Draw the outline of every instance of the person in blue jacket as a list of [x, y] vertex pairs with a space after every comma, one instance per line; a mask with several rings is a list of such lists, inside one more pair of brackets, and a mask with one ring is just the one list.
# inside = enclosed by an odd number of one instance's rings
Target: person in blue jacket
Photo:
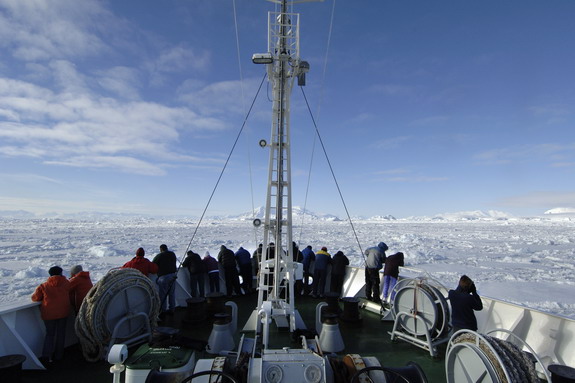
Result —
[[452, 324], [454, 332], [463, 329], [477, 331], [478, 327], [474, 311], [480, 311], [483, 307], [481, 299], [476, 290], [475, 284], [467, 275], [463, 275], [459, 281], [458, 287], [454, 290], [449, 290], [448, 297], [451, 303], [452, 313]]
[[313, 290], [312, 294], [314, 298], [323, 298], [325, 290], [325, 286], [327, 275], [327, 268], [331, 261], [331, 255], [327, 251], [327, 247], [322, 247], [320, 251], [316, 252], [315, 257], [314, 269], [313, 286]]
[[309, 293], [311, 287], [309, 281], [310, 276], [312, 276], [310, 271], [311, 263], [315, 261], [315, 254], [312, 249], [312, 245], [308, 245], [303, 251], [302, 249], [303, 260], [304, 286], [304, 292]]
[[388, 246], [384, 242], [380, 242], [376, 247], [371, 247], [365, 250], [365, 260], [366, 264], [365, 273], [365, 290], [366, 298], [377, 303], [381, 303], [380, 294], [380, 280], [379, 271], [381, 270], [386, 259], [385, 251], [388, 250]]

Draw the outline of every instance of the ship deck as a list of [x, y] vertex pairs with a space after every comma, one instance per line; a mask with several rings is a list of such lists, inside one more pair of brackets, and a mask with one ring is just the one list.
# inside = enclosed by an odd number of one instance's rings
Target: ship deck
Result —
[[[423, 370], [429, 382], [446, 382], [444, 361], [445, 345], [438, 345], [438, 357], [430, 357], [430, 352], [403, 341], [391, 341], [390, 333], [394, 323], [381, 321], [380, 315], [360, 308], [361, 320], [356, 322], [339, 321], [340, 330], [346, 349], [337, 355], [342, 357], [347, 354], [358, 354], [364, 357], [376, 357], [383, 367], [402, 367], [411, 361], [416, 362]], [[109, 370], [111, 365], [104, 360], [94, 363], [85, 361], [80, 350], [80, 346], [77, 344], [66, 349], [64, 359], [54, 364], [47, 370], [23, 370], [21, 379], [24, 383], [41, 381], [46, 383], [55, 382], [73, 382], [92, 383], [111, 382], [113, 377]], [[185, 320], [189, 314], [186, 307], [179, 307], [174, 316], [169, 316], [158, 325], [180, 329], [180, 335], [206, 342], [212, 330], [213, 320], [208, 320], [199, 324], [189, 325]], [[322, 301], [309, 296], [299, 296], [296, 300], [296, 307], [308, 329], [314, 329], [316, 305]], [[238, 330], [244, 326], [257, 303], [257, 294], [242, 296], [234, 296], [231, 300], [238, 305]], [[301, 341], [293, 341], [289, 331], [277, 329], [273, 323], [270, 327], [270, 348], [279, 348], [286, 347], [301, 348]], [[204, 351], [196, 353], [196, 360], [213, 358], [214, 356]], [[235, 341], [237, 345], [242, 334], [237, 332]], [[130, 355], [139, 347], [135, 346], [130, 349]]]

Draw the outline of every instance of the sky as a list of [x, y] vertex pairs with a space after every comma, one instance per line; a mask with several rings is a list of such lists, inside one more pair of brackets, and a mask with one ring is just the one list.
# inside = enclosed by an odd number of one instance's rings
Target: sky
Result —
[[[552, 208], [575, 208], [574, 43], [575, 1], [449, 1], [328, 0], [294, 5], [294, 12], [300, 13], [301, 57], [311, 65], [304, 91], [310, 110], [298, 86], [293, 89], [291, 111], [292, 203], [315, 212], [345, 215], [345, 206], [352, 216], [392, 215], [399, 218], [461, 211], [496, 210], [519, 216], [539, 215]], [[269, 151], [258, 146], [259, 139], [270, 140], [271, 118], [270, 88], [266, 81], [255, 99], [265, 68], [251, 63], [252, 54], [267, 51], [267, 14], [275, 5], [263, 0], [106, 0], [0, 0], [0, 211], [21, 210], [36, 214], [92, 212], [164, 215], [238, 214], [265, 205]], [[320, 133], [326, 156], [314, 130], [314, 119]], [[256, 100], [247, 120], [248, 108]]]

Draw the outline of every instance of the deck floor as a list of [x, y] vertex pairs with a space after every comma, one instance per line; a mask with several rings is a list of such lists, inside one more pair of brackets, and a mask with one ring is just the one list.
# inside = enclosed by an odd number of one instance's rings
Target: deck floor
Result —
[[[379, 315], [360, 309], [362, 320], [355, 323], [340, 321], [339, 326], [346, 349], [337, 355], [358, 354], [364, 357], [376, 357], [384, 367], [402, 367], [411, 361], [416, 362], [423, 370], [429, 382], [446, 382], [444, 360], [445, 346], [439, 346], [439, 357], [432, 358], [429, 352], [403, 341], [391, 341], [389, 333], [393, 326], [393, 322], [382, 322]], [[79, 344], [66, 349], [65, 358], [46, 371], [26, 370], [22, 372], [21, 383], [41, 382], [45, 383], [68, 382], [95, 383], [112, 382], [113, 378], [109, 370], [111, 365], [104, 361], [89, 363], [83, 359]], [[181, 334], [194, 339], [207, 341], [211, 331], [213, 322], [209, 320], [202, 324], [189, 325], [183, 321], [187, 314], [186, 308], [178, 308], [175, 315], [167, 318], [158, 325], [162, 326], [179, 328]], [[315, 307], [321, 300], [306, 296], [296, 298], [296, 306], [308, 329], [315, 329]], [[232, 299], [238, 306], [238, 329], [243, 327], [256, 305], [257, 294], [246, 296], [237, 296]], [[291, 340], [291, 334], [286, 331], [277, 331], [272, 324], [270, 347], [277, 348], [285, 347], [300, 348], [299, 342]], [[199, 352], [197, 359], [213, 358], [213, 356], [205, 352]], [[134, 352], [138, 346], [134, 346], [129, 353]], [[237, 334], [236, 345], [241, 335]]]

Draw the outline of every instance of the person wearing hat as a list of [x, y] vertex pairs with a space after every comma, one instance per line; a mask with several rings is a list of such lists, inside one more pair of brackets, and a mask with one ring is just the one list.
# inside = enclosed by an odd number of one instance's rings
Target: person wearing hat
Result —
[[72, 267], [70, 273], [70, 300], [73, 307], [76, 313], [77, 314], [83, 301], [93, 285], [88, 271], [83, 271], [82, 265], [77, 265]]
[[377, 246], [369, 248], [365, 250], [365, 260], [366, 264], [365, 271], [365, 292], [367, 299], [377, 303], [381, 303], [380, 294], [380, 277], [379, 272], [382, 268], [386, 260], [386, 256], [385, 251], [388, 250], [388, 246], [384, 242], [380, 242]]
[[147, 276], [150, 274], [158, 274], [158, 265], [150, 261], [149, 259], [145, 258], [145, 250], [141, 247], [136, 250], [136, 256], [122, 266], [122, 268], [133, 268], [138, 270]]
[[322, 247], [321, 250], [316, 252], [315, 255], [314, 271], [313, 282], [312, 294], [314, 298], [323, 298], [325, 290], [325, 286], [327, 277], [327, 268], [331, 261], [331, 256], [328, 252], [326, 247]]
[[31, 297], [32, 301], [41, 303], [40, 307], [41, 317], [44, 322], [46, 329], [46, 334], [42, 351], [41, 360], [44, 363], [50, 363], [54, 360], [59, 360], [63, 358], [65, 341], [66, 323], [71, 307], [69, 294], [70, 288], [70, 284], [66, 277], [62, 275], [62, 268], [58, 266], [54, 266], [49, 269], [49, 277], [47, 281], [39, 285]]

